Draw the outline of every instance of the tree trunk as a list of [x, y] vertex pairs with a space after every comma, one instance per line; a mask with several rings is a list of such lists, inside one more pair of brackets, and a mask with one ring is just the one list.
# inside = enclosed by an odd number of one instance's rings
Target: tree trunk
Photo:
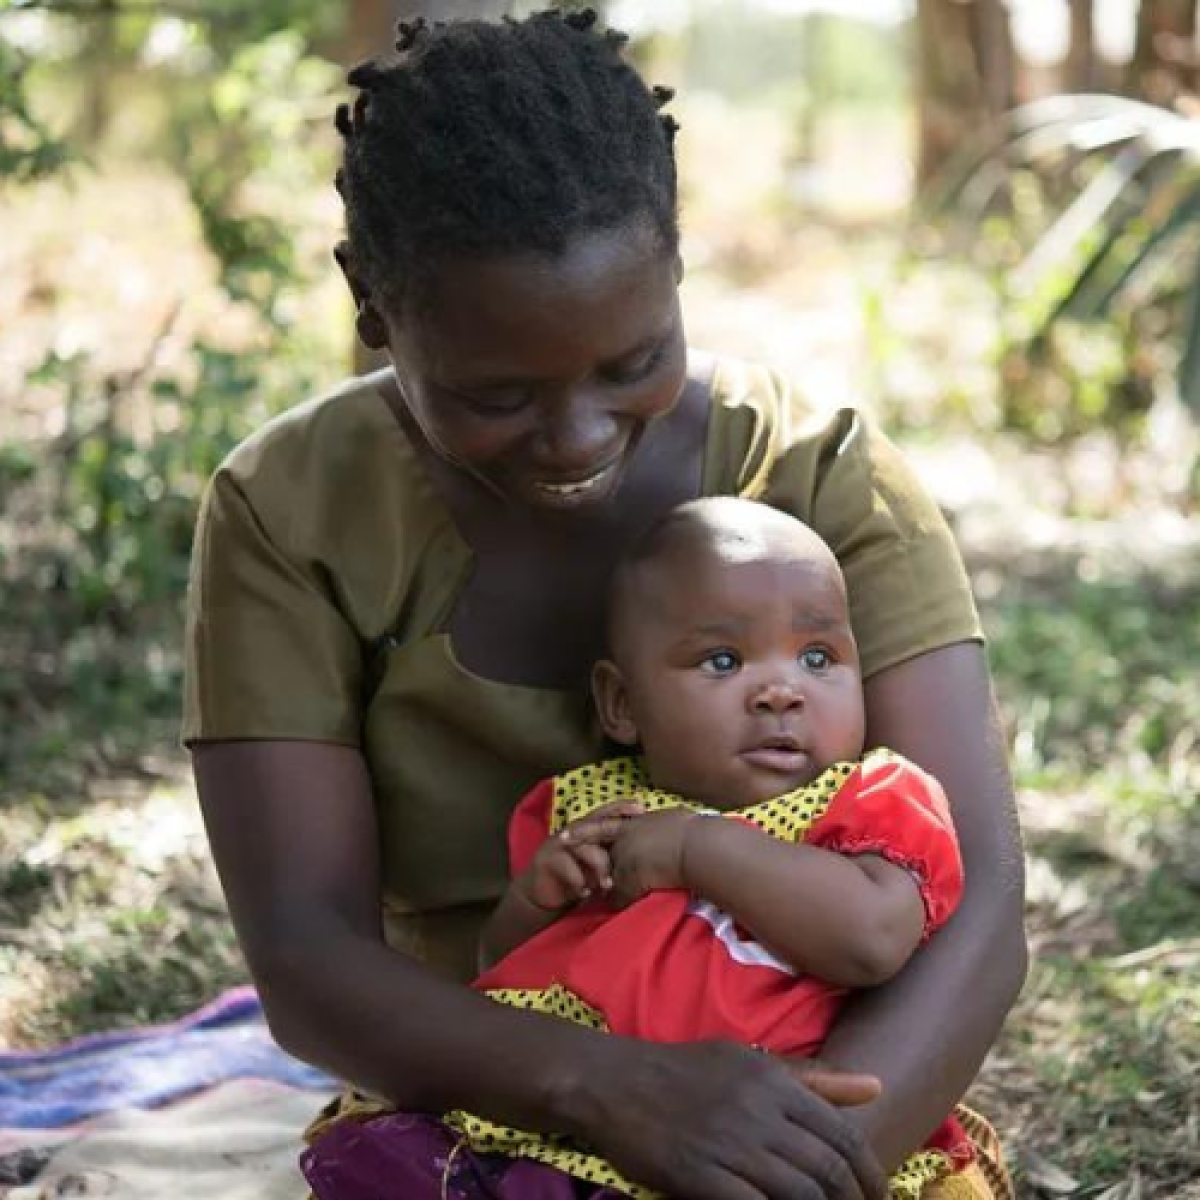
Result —
[[1016, 61], [1007, 8], [1000, 0], [917, 0], [918, 186], [924, 187], [965, 140], [980, 137], [1015, 100]]
[[989, 118], [993, 120], [1011, 109], [1015, 102], [1016, 73], [1015, 68], [1016, 53], [1008, 11], [1004, 0], [975, 0], [969, 6], [972, 49], [981, 86], [981, 100]]
[[1129, 94], [1157, 104], [1170, 106], [1185, 91], [1194, 89], [1197, 67], [1196, 37], [1197, 29], [1197, 0], [1142, 0], [1138, 15], [1135, 48], [1127, 79], [1126, 90]]
[[1069, 92], [1080, 93], [1091, 92], [1097, 88], [1097, 67], [1094, 20], [1094, 0], [1069, 0], [1069, 43], [1066, 64], [1066, 88]]

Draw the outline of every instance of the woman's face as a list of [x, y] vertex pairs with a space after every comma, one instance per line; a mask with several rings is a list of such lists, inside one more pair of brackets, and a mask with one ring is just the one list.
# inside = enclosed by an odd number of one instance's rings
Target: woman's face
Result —
[[409, 297], [401, 314], [381, 314], [400, 383], [413, 417], [436, 452], [501, 496], [540, 511], [587, 512], [616, 494], [648, 425], [673, 410], [686, 381], [686, 346], [678, 300], [678, 259], [665, 251], [649, 226], [636, 222], [619, 229], [582, 235], [557, 257], [524, 253], [447, 261], [435, 268], [429, 286]]

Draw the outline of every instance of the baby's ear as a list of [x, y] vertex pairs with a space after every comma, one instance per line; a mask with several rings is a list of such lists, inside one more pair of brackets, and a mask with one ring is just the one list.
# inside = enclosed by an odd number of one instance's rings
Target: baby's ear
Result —
[[610, 739], [623, 745], [632, 746], [638, 742], [639, 736], [629, 704], [628, 691], [620, 670], [612, 660], [602, 659], [595, 664], [592, 671], [592, 694], [602, 728]]

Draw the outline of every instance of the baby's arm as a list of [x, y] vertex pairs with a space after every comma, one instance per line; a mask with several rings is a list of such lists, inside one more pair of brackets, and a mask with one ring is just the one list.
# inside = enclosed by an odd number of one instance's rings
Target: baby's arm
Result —
[[507, 954], [555, 922], [564, 913], [595, 893], [611, 887], [611, 867], [607, 848], [624, 829], [627, 818], [642, 811], [636, 804], [618, 802], [601, 808], [546, 839], [538, 849], [528, 869], [513, 878], [498, 905], [485, 924], [480, 936], [479, 969], [488, 970]]
[[687, 823], [682, 860], [683, 886], [722, 909], [798, 970], [837, 985], [860, 988], [878, 985], [897, 973], [921, 942], [927, 920], [920, 887], [909, 871], [875, 854], [849, 856], [810, 845], [785, 843], [742, 821], [702, 817]]

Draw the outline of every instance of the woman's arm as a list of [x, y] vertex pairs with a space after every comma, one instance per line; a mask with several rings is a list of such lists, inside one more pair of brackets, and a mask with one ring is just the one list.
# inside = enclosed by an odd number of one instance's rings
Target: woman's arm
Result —
[[[443, 982], [414, 961], [387, 948], [382, 937], [376, 817], [366, 768], [357, 750], [323, 743], [252, 741], [200, 744], [193, 751], [195, 772], [209, 838], [241, 945], [261, 994], [272, 1033], [284, 1048], [406, 1108], [435, 1111], [471, 1103], [514, 1121], [543, 1126], [552, 1116], [555, 1081], [529, 1064], [549, 1062], [555, 1055], [538, 1052], [561, 1031], [510, 1013], [465, 988]], [[564, 1026], [561, 1032], [566, 1043], [576, 1031]]]
[[984, 652], [977, 643], [962, 643], [925, 654], [877, 674], [866, 682], [869, 745], [884, 745], [913, 760], [941, 782], [949, 798], [964, 863], [966, 892], [954, 917], [900, 975], [880, 989], [852, 1000], [821, 1054], [834, 1067], [877, 1074], [884, 1082], [880, 1101], [849, 1114], [867, 1136], [885, 1168], [894, 1167], [940, 1123], [970, 1085], [1022, 986], [1027, 963], [1023, 923], [1023, 856], [1011, 785]]
[[192, 754], [208, 834], [237, 932], [262, 997], [271, 1030], [284, 1047], [405, 1108], [437, 1112], [460, 1106], [521, 1127], [579, 1134], [633, 1177], [659, 1190], [700, 1200], [792, 1200], [813, 1179], [830, 1200], [884, 1200], [887, 1185], [859, 1132], [771, 1057], [718, 1042], [664, 1047], [597, 1033], [566, 1022], [501, 1006], [466, 988], [443, 981], [385, 944], [381, 933], [379, 847], [368, 773], [355, 749], [314, 742], [259, 741], [200, 744]]

